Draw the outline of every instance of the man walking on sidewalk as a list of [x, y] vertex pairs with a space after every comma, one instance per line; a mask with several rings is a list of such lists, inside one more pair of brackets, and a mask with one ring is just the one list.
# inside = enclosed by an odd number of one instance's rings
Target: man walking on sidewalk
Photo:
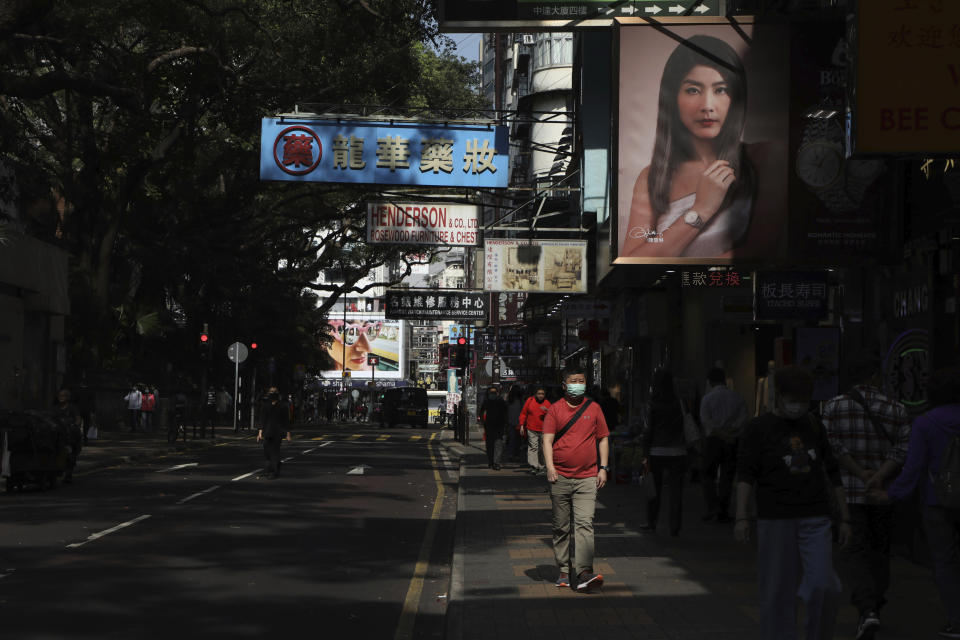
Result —
[[720, 524], [732, 521], [728, 511], [736, 468], [738, 439], [748, 417], [745, 401], [738, 393], [727, 387], [725, 370], [715, 367], [708, 372], [709, 390], [700, 403], [700, 417], [705, 436], [702, 465], [702, 488], [706, 505], [706, 512], [702, 519], [708, 521], [716, 519]]
[[483, 426], [489, 469], [500, 470], [504, 443], [503, 440], [507, 426], [507, 417], [508, 408], [504, 399], [500, 397], [497, 387], [491, 386], [488, 390], [487, 398], [478, 410], [478, 418]]
[[824, 407], [823, 420], [831, 446], [838, 459], [851, 521], [852, 538], [840, 555], [851, 587], [851, 601], [860, 613], [856, 640], [873, 639], [880, 624], [879, 612], [886, 602], [885, 594], [890, 582], [890, 545], [893, 522], [892, 506], [866, 503], [869, 490], [884, 488], [884, 482], [898, 472], [906, 459], [910, 432], [910, 419], [904, 406], [882, 392], [880, 358], [864, 353], [852, 363], [849, 373], [854, 386], [847, 392], [828, 401]]
[[535, 395], [527, 399], [521, 412], [520, 421], [521, 436], [526, 435], [528, 444], [527, 453], [527, 462], [531, 469], [531, 473], [540, 474], [545, 472], [544, 459], [542, 448], [542, 434], [544, 421], [551, 404], [546, 398], [546, 389], [541, 386], [536, 389]]
[[[552, 512], [553, 547], [560, 574], [555, 584], [559, 587], [574, 585], [577, 591], [584, 592], [603, 584], [603, 576], [593, 572], [594, 540], [593, 523], [597, 490], [605, 485], [608, 478], [609, 432], [600, 407], [586, 397], [586, 379], [583, 369], [572, 367], [564, 372], [564, 399], [553, 404], [548, 410], [543, 429], [543, 450], [551, 496]], [[570, 549], [571, 511], [573, 519], [575, 559], [572, 566], [577, 581], [570, 583]], [[600, 459], [598, 470], [597, 458], [598, 450]]]

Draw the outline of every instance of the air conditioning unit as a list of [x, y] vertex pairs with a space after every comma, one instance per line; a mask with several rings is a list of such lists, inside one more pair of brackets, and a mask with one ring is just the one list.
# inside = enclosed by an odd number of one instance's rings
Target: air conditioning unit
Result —
[[522, 43], [525, 45], [535, 45], [535, 34], [522, 34]]

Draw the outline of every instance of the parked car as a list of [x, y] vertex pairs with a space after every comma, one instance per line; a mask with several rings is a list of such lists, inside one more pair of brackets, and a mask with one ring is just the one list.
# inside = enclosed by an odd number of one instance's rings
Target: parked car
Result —
[[388, 426], [392, 428], [401, 424], [408, 424], [412, 427], [419, 428], [426, 428], [428, 423], [428, 406], [427, 391], [421, 388], [411, 387], [401, 387], [399, 388], [385, 389], [379, 393], [374, 406], [373, 419], [378, 421], [380, 427]]

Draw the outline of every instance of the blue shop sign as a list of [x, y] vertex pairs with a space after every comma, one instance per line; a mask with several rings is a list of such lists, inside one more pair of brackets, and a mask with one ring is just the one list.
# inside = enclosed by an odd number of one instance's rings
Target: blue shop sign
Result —
[[261, 135], [260, 180], [428, 186], [506, 188], [508, 180], [508, 135], [506, 127], [459, 124], [438, 125], [404, 121], [392, 123], [361, 121], [295, 119], [263, 118]]

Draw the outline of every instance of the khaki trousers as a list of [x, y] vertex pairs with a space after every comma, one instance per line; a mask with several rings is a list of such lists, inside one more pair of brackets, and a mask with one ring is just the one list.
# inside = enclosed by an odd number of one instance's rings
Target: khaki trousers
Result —
[[542, 448], [542, 432], [533, 431], [528, 429], [527, 434], [528, 449], [527, 450], [527, 461], [529, 466], [539, 471], [544, 468], [544, 462]]
[[[559, 476], [557, 482], [550, 485], [552, 508], [553, 545], [557, 564], [561, 572], [576, 576], [585, 571], [593, 572], [594, 546], [594, 538], [593, 523], [597, 490], [595, 477], [578, 479]], [[574, 553], [573, 571], [571, 573], [570, 550], [571, 514], [573, 519]]]

